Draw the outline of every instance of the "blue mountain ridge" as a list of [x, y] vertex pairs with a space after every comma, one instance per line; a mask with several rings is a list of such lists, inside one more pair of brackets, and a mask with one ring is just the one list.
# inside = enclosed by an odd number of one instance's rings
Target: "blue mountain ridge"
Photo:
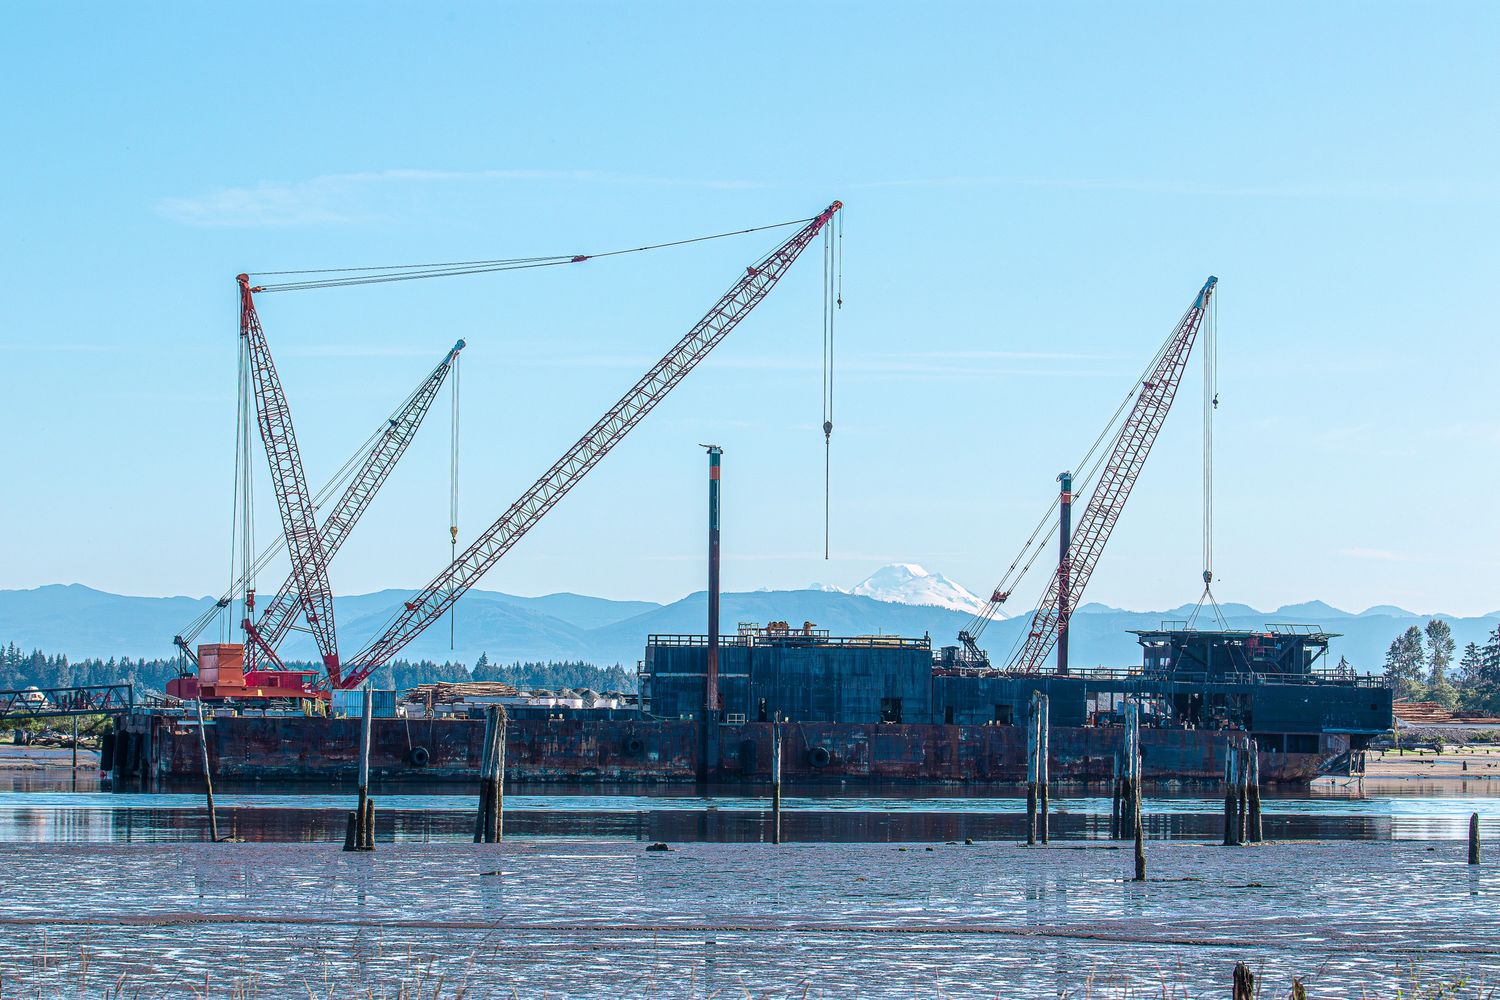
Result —
[[[483, 652], [493, 662], [564, 660], [630, 665], [641, 659], [648, 634], [702, 634], [706, 626], [706, 594], [698, 591], [670, 604], [611, 600], [567, 593], [528, 597], [473, 589], [458, 602], [454, 623], [438, 622], [400, 654], [407, 659], [455, 660], [472, 665]], [[0, 642], [81, 657], [171, 657], [173, 636], [214, 603], [211, 598], [122, 596], [75, 584], [0, 591]], [[835, 591], [791, 590], [723, 594], [723, 631], [733, 634], [739, 622], [810, 621], [836, 635], [929, 635], [935, 647], [955, 643], [957, 633], [971, 623], [969, 613], [934, 607], [893, 603]], [[1332, 659], [1344, 655], [1361, 670], [1379, 669], [1391, 639], [1411, 625], [1424, 625], [1428, 617], [1383, 604], [1356, 615], [1313, 600], [1264, 612], [1239, 603], [1219, 606], [1230, 628], [1262, 629], [1269, 623], [1317, 624], [1342, 635], [1332, 643]], [[1075, 665], [1132, 665], [1140, 660], [1133, 629], [1150, 629], [1191, 617], [1193, 604], [1158, 612], [1129, 611], [1089, 602], [1076, 610], [1072, 623], [1072, 654]], [[349, 659], [389, 621], [409, 593], [394, 589], [337, 598], [336, 609], [342, 655]], [[997, 661], [1006, 659], [1026, 627], [1025, 614], [991, 623], [981, 643]], [[1468, 641], [1483, 642], [1500, 615], [1469, 618], [1437, 615], [1450, 623], [1460, 650]], [[311, 637], [297, 631], [281, 647], [289, 659], [315, 660]], [[216, 625], [200, 641], [214, 641], [221, 635]], [[1199, 617], [1200, 628], [1210, 622], [1207, 611]]]

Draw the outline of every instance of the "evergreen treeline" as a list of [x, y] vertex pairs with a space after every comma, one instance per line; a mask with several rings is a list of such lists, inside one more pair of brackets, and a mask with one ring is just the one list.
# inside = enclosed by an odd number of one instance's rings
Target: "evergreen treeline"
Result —
[[473, 680], [505, 682], [523, 690], [537, 689], [590, 688], [599, 692], [635, 692], [637, 685], [634, 671], [628, 672], [618, 664], [603, 668], [581, 661], [543, 662], [516, 662], [507, 666], [490, 663], [486, 654], [482, 654], [472, 673]]
[[[472, 673], [465, 663], [397, 660], [372, 674], [372, 685], [379, 689], [405, 690], [427, 682], [481, 680], [502, 681], [524, 689], [544, 688], [548, 689], [588, 687], [598, 691], [635, 691], [635, 676], [618, 665], [603, 668], [579, 661], [551, 662], [516, 662], [507, 666], [493, 664], [482, 654]], [[140, 659], [122, 658], [70, 660], [65, 654], [47, 654], [35, 649], [27, 654], [12, 642], [0, 649], [0, 690], [14, 690], [33, 686], [45, 689], [123, 683], [133, 683], [138, 694], [164, 694], [167, 682], [179, 674], [179, 659]], [[321, 671], [321, 667], [310, 663], [290, 662], [288, 667]]]
[[178, 658], [162, 659], [111, 658], [107, 660], [91, 659], [72, 661], [64, 654], [46, 654], [39, 650], [25, 653], [11, 641], [0, 650], [0, 689], [11, 690], [34, 686], [42, 689], [125, 683], [133, 683], [138, 691], [162, 693], [168, 680], [178, 675]]
[[1456, 646], [1449, 623], [1433, 618], [1423, 627], [1413, 625], [1393, 640], [1386, 654], [1385, 673], [1398, 698], [1415, 701], [1434, 701], [1446, 708], [1500, 715], [1500, 626], [1493, 630], [1484, 644], [1469, 643], [1455, 664]]

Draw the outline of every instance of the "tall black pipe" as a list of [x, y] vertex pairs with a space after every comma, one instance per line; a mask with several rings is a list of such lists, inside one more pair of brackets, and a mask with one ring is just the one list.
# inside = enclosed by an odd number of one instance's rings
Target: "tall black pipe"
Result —
[[1059, 562], [1057, 669], [1058, 675], [1067, 675], [1069, 671], [1068, 651], [1071, 571], [1069, 551], [1071, 538], [1072, 473], [1066, 470], [1057, 477], [1060, 483]]
[[720, 483], [722, 449], [715, 445], [706, 445], [709, 461], [709, 528], [708, 637], [705, 696], [705, 721], [715, 721], [719, 708], [718, 683], [718, 663], [720, 628]]

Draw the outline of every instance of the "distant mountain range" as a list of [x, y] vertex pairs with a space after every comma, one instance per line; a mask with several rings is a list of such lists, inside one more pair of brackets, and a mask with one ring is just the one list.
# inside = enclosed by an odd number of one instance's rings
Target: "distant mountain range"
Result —
[[[649, 633], [702, 634], [706, 628], [706, 593], [698, 592], [670, 604], [613, 600], [563, 593], [531, 598], [473, 589], [458, 603], [452, 648], [447, 621], [434, 626], [401, 653], [406, 659], [458, 660], [472, 665], [485, 652], [492, 662], [577, 660], [629, 666], [640, 659]], [[738, 622], [810, 621], [836, 635], [896, 634], [931, 637], [935, 647], [954, 643], [980, 599], [943, 577], [908, 563], [885, 567], [849, 591], [815, 585], [810, 589], [723, 594], [723, 630], [733, 634]], [[167, 657], [175, 654], [171, 638], [214, 603], [211, 598], [118, 596], [75, 584], [0, 592], [0, 641], [73, 657]], [[1355, 614], [1316, 601], [1263, 612], [1239, 603], [1221, 606], [1230, 628], [1261, 629], [1269, 623], [1316, 624], [1342, 635], [1332, 643], [1332, 660], [1343, 654], [1361, 670], [1379, 669], [1390, 641], [1407, 626], [1424, 624], [1429, 617], [1386, 605]], [[1137, 612], [1091, 603], [1078, 608], [1072, 623], [1072, 655], [1075, 665], [1130, 665], [1141, 659], [1132, 629], [1153, 628], [1190, 617], [1192, 605], [1156, 612]], [[341, 650], [347, 657], [382, 629], [409, 593], [386, 590], [336, 599]], [[1004, 660], [1028, 624], [1027, 614], [991, 623], [981, 641], [995, 660]], [[1439, 617], [1449, 621], [1460, 650], [1468, 641], [1482, 642], [1500, 619], [1499, 613], [1476, 618]], [[316, 659], [310, 636], [295, 632], [282, 647], [287, 659]], [[220, 634], [215, 626], [199, 641], [215, 641]]]

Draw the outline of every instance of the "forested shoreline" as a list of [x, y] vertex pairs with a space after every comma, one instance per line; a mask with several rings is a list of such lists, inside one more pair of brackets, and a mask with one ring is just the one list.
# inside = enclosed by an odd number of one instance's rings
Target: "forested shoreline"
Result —
[[[374, 688], [404, 690], [427, 682], [476, 680], [505, 682], [523, 689], [591, 688], [597, 691], [635, 691], [635, 673], [617, 664], [603, 668], [583, 661], [515, 661], [509, 664], [491, 663], [485, 653], [472, 668], [461, 662], [408, 661], [398, 660], [381, 668], [371, 677]], [[87, 658], [72, 661], [67, 655], [34, 650], [26, 652], [10, 641], [0, 651], [0, 690], [14, 690], [34, 686], [41, 689], [131, 683], [140, 694], [163, 694], [168, 681], [182, 673], [181, 659]], [[321, 667], [310, 663], [292, 662], [287, 666], [321, 671]]]

